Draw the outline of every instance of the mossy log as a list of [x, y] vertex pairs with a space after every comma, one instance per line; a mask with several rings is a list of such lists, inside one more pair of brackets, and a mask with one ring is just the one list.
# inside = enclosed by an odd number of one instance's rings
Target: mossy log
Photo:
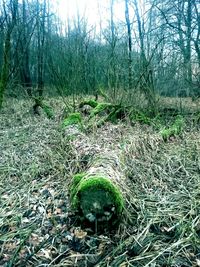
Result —
[[33, 107], [34, 114], [36, 115], [40, 115], [40, 113], [39, 108], [41, 108], [49, 119], [53, 119], [54, 117], [54, 112], [52, 108], [45, 103], [44, 102], [41, 98], [36, 98], [34, 99], [35, 103]]
[[128, 118], [133, 125], [137, 122], [145, 124], [149, 124], [151, 123], [151, 119], [147, 113], [146, 115], [143, 111], [136, 110], [131, 106], [125, 106], [122, 104], [115, 104], [104, 102], [98, 102], [94, 100], [85, 100], [80, 103], [79, 108], [83, 109], [83, 107], [90, 107], [89, 118], [90, 123], [89, 124], [88, 128], [89, 128], [94, 124], [98, 127], [99, 127], [103, 126], [106, 122], [110, 122], [115, 123], [121, 120]]
[[79, 108], [82, 108], [86, 105], [91, 106], [89, 107], [95, 108], [98, 104], [99, 103], [95, 100], [91, 99], [85, 99], [87, 100], [83, 100], [79, 105]]
[[130, 110], [131, 109], [126, 107], [119, 104], [115, 104], [104, 102], [98, 102], [94, 100], [85, 100], [80, 103], [79, 107], [82, 111], [84, 106], [85, 107], [90, 107], [91, 109], [89, 113], [89, 119], [90, 123], [88, 129], [95, 122], [95, 126], [100, 127], [102, 126], [107, 122], [109, 121], [116, 124], [117, 120], [121, 120], [129, 116]]
[[106, 152], [109, 154], [102, 154], [95, 158], [90, 167], [85, 173], [81, 174], [77, 174], [73, 177], [72, 181], [71, 190], [71, 201], [74, 208], [79, 211], [82, 216], [86, 219], [91, 222], [112, 222], [113, 225], [120, 220], [121, 216], [124, 206], [124, 198], [122, 192], [122, 188], [124, 188], [119, 185], [124, 181], [121, 173], [119, 167], [116, 163], [116, 155]]
[[[114, 147], [109, 144], [105, 147], [103, 143], [96, 142], [95, 138], [92, 138], [86, 134], [85, 127], [80, 127], [83, 123], [80, 113], [69, 114], [63, 122], [63, 129], [68, 138], [68, 142], [70, 139], [71, 144], [75, 150], [75, 154], [78, 155], [81, 170], [84, 162], [84, 173], [77, 173], [72, 178], [70, 188], [70, 201], [74, 210], [75, 210], [80, 218], [86, 221], [99, 226], [104, 227], [116, 225], [120, 222], [123, 213], [126, 200], [130, 194], [123, 170], [124, 170], [121, 151], [118, 146]], [[90, 101], [85, 99], [79, 106], [80, 109], [86, 105], [91, 106], [92, 109], [89, 116], [89, 123], [91, 123], [93, 117], [99, 123], [107, 121], [113, 121], [125, 117], [130, 112], [130, 108], [126, 108], [121, 105], [115, 105], [111, 103], [99, 103], [94, 100]]]
[[63, 121], [62, 123], [62, 127], [66, 127], [74, 125], [78, 125], [81, 126], [82, 124], [82, 119], [81, 114], [77, 112], [78, 113], [72, 113], [67, 116]]

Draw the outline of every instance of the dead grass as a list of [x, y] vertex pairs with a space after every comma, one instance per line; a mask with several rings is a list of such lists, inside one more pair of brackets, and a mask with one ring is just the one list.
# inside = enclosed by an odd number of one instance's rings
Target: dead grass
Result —
[[60, 115], [63, 111], [64, 105], [60, 99], [50, 99], [51, 104], [55, 109], [57, 117], [53, 120], [48, 120], [43, 114], [39, 117], [33, 115], [31, 111], [31, 100], [9, 100], [1, 114], [0, 139], [0, 266], [110, 266], [114, 267], [139, 266], [200, 266], [200, 195], [199, 190], [200, 178], [200, 134], [197, 127], [188, 127], [181, 138], [175, 138], [166, 143], [162, 141], [159, 132], [148, 126], [138, 124], [133, 127], [122, 123], [117, 125], [107, 124], [101, 129], [94, 129], [87, 135], [97, 150], [103, 148], [121, 151], [123, 166], [130, 192], [127, 196], [126, 215], [118, 230], [108, 233], [99, 234], [95, 233], [87, 226], [81, 229], [81, 224], [71, 210], [68, 195], [69, 182], [72, 174], [84, 170], [87, 166], [87, 161], [69, 139], [60, 129]]
[[191, 97], [179, 98], [181, 97], [160, 97], [158, 102], [161, 107], [171, 108], [175, 108], [181, 110], [181, 111], [194, 112], [199, 111], [200, 101], [200, 100], [198, 97], [197, 99], [193, 101]]

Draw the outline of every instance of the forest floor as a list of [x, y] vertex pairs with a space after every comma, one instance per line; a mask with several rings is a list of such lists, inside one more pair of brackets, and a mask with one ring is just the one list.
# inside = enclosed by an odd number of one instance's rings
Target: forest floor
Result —
[[[116, 124], [107, 123], [99, 129], [92, 129], [88, 135], [93, 145], [117, 147], [123, 154], [123, 166], [131, 194], [127, 197], [125, 214], [118, 228], [100, 233], [87, 226], [83, 227], [70, 207], [69, 196], [69, 186], [72, 175], [85, 169], [87, 164], [64, 133], [60, 126], [64, 105], [61, 99], [51, 99], [47, 102], [53, 106], [57, 115], [53, 120], [47, 119], [44, 114], [36, 116], [32, 113], [32, 100], [24, 100], [8, 99], [0, 115], [0, 266], [88, 266], [110, 266], [114, 267], [143, 266], [200, 266], [200, 134], [198, 124], [191, 123], [192, 118], [187, 118], [186, 128], [180, 137], [176, 137], [164, 142], [159, 133], [152, 125], [144, 125], [137, 123], [131, 126], [128, 122], [120, 122]], [[190, 100], [185, 100], [184, 105], [193, 105]]]

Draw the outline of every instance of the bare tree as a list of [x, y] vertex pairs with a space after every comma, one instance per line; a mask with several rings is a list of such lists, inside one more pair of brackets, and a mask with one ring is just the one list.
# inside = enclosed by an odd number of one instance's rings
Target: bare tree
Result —
[[131, 26], [129, 14], [129, 0], [125, 0], [125, 16], [127, 29], [128, 39], [128, 61], [129, 77], [129, 89], [132, 89], [132, 59], [132, 41]]
[[10, 59], [11, 47], [11, 35], [16, 24], [16, 19], [18, 7], [18, 0], [10, 0], [8, 7], [5, 2], [3, 2], [3, 6], [5, 21], [5, 36], [4, 43], [3, 62], [0, 77], [0, 109], [2, 108], [3, 100], [4, 93], [8, 85], [9, 77], [9, 70], [11, 58]]
[[39, 97], [42, 97], [43, 96], [44, 88], [44, 66], [45, 46], [45, 23], [47, 15], [46, 12], [46, 0], [44, 0], [43, 4], [41, 4], [40, 5], [39, 0], [37, 0], [37, 16], [38, 14], [37, 21], [37, 60], [38, 58], [37, 65], [37, 79], [38, 93]]

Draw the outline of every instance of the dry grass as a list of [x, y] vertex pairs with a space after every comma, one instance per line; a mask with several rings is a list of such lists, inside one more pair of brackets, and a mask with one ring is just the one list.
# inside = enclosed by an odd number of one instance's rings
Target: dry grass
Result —
[[191, 112], [195, 112], [199, 110], [200, 100], [198, 97], [196, 100], [192, 101], [192, 98], [190, 97], [181, 98], [177, 97], [160, 97], [159, 100], [159, 104], [161, 107], [176, 108], [182, 110], [188, 111]]
[[127, 178], [127, 184], [131, 193], [127, 194], [126, 215], [118, 229], [110, 233], [96, 234], [87, 226], [81, 229], [82, 224], [76, 220], [75, 214], [71, 211], [68, 196], [69, 181], [72, 174], [84, 170], [87, 166], [87, 161], [69, 139], [60, 129], [60, 115], [65, 107], [60, 99], [50, 99], [50, 104], [54, 106], [57, 115], [54, 120], [47, 120], [44, 115], [34, 117], [31, 111], [31, 100], [9, 100], [1, 114], [0, 139], [0, 266], [110, 266], [114, 267], [139, 266], [200, 266], [200, 195], [199, 191], [200, 177], [200, 134], [197, 127], [193, 126], [188, 128], [181, 138], [175, 138], [166, 143], [162, 141], [159, 133], [149, 126], [136, 125], [132, 127], [124, 123], [116, 125], [106, 124], [102, 129], [94, 129], [87, 135], [94, 147], [120, 151], [123, 168]]

